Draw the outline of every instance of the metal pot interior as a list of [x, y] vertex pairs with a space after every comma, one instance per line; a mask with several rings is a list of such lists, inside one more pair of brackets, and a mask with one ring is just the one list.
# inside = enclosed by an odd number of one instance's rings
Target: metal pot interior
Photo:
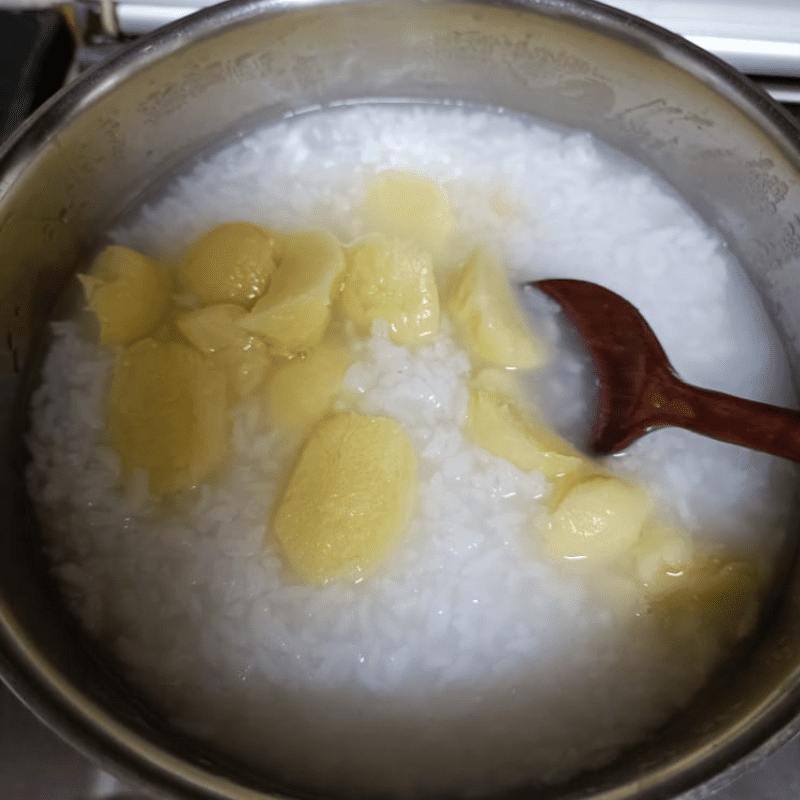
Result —
[[[25, 126], [0, 155], [0, 317], [6, 345], [0, 353], [7, 453], [0, 482], [4, 523], [0, 541], [0, 666], [10, 684], [31, 707], [84, 751], [130, 779], [185, 797], [254, 798], [276, 793], [304, 795], [304, 787], [279, 785], [271, 776], [257, 774], [166, 727], [137, 691], [118, 678], [113, 664], [87, 640], [63, 609], [47, 571], [24, 485], [24, 399], [34, 379], [43, 326], [61, 292], [114, 219], [185, 164], [253, 126], [313, 107], [352, 102], [391, 99], [500, 106], [589, 131], [662, 175], [721, 234], [760, 290], [790, 352], [796, 377], [800, 368], [800, 140], [792, 121], [741, 76], [677, 38], [621, 12], [586, 2], [332, 2], [232, 2], [155, 33], [62, 93]], [[757, 636], [673, 723], [613, 765], [552, 789], [535, 789], [537, 798], [663, 798], [691, 790], [697, 798], [782, 742], [800, 726], [794, 718], [800, 704], [800, 578], [795, 571]]]

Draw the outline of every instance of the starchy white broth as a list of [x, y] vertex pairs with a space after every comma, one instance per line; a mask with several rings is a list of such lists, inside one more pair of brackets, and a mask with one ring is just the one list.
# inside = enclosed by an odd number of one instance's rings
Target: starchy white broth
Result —
[[[301, 585], [287, 572], [280, 549], [265, 531], [277, 488], [295, 453], [289, 442], [265, 427], [260, 403], [248, 399], [233, 410], [233, 457], [220, 480], [175, 497], [169, 516], [148, 496], [146, 479], [139, 473], [119, 491], [120, 459], [102, 440], [111, 352], [79, 337], [75, 323], [54, 323], [54, 341], [32, 404], [30, 489], [41, 514], [50, 556], [72, 607], [90, 632], [111, 647], [129, 673], [169, 714], [176, 724], [246, 759], [313, 786], [405, 793], [448, 791], [476, 794], [530, 780], [555, 781], [608, 761], [660, 724], [693, 696], [723, 652], [714, 638], [667, 636], [655, 616], [641, 615], [626, 594], [599, 590], [586, 575], [546, 558], [536, 526], [541, 523], [545, 478], [519, 469], [464, 439], [471, 362], [445, 326], [429, 345], [411, 348], [393, 344], [379, 323], [368, 338], [351, 340], [355, 355], [338, 407], [396, 418], [412, 442], [419, 464], [418, 502], [411, 525], [380, 572], [359, 584]], [[699, 384], [786, 405], [794, 401], [785, 360], [773, 338], [752, 335], [771, 326], [720, 240], [657, 180], [579, 133], [556, 130], [501, 113], [415, 107], [363, 107], [312, 114], [263, 129], [194, 168], [113, 235], [115, 241], [167, 258], [219, 221], [249, 220], [280, 229], [323, 227], [347, 243], [366, 231], [358, 211], [368, 179], [384, 168], [409, 170], [438, 180], [453, 206], [459, 232], [449, 257], [454, 265], [477, 243], [487, 244], [506, 261], [513, 282], [546, 277], [582, 277], [601, 282], [633, 301], [648, 319], [682, 377]], [[611, 469], [643, 481], [673, 519], [692, 531], [699, 550], [737, 554], [767, 567], [785, 534], [796, 475], [785, 462], [673, 430], [641, 439], [626, 455], [608, 460]], [[562, 408], [554, 424], [569, 425], [587, 411], [584, 400]], [[579, 363], [564, 355], [562, 375], [581, 370]], [[559, 396], [558, 373], [546, 391]]]

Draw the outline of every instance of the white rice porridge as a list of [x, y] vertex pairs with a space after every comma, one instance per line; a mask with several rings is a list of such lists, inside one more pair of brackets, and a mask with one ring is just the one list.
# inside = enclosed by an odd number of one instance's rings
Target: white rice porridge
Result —
[[[349, 409], [398, 419], [414, 445], [419, 463], [419, 499], [411, 526], [381, 572], [358, 585], [302, 586], [286, 572], [279, 546], [265, 532], [278, 481], [293, 453], [264, 427], [258, 402], [248, 399], [234, 409], [234, 460], [222, 481], [176, 497], [174, 513], [165, 517], [148, 495], [145, 475], [119, 490], [120, 460], [102, 439], [112, 352], [82, 338], [74, 321], [53, 323], [54, 341], [33, 399], [29, 480], [55, 569], [75, 614], [178, 725], [249, 760], [312, 786], [413, 794], [449, 791], [475, 794], [532, 780], [555, 781], [608, 761], [662, 723], [692, 698], [722, 654], [716, 644], [700, 639], [676, 648], [647, 616], [596, 594], [587, 578], [544, 557], [534, 528], [546, 481], [484, 451], [464, 438], [470, 362], [444, 326], [431, 345], [416, 349], [393, 345], [380, 325], [356, 347], [358, 358], [345, 377]], [[368, 106], [309, 114], [258, 131], [188, 171], [110, 238], [144, 252], [168, 257], [215, 223], [246, 219], [279, 228], [326, 227], [347, 243], [364, 231], [357, 210], [368, 178], [389, 167], [435, 178], [450, 199], [460, 228], [454, 263], [477, 243], [486, 243], [506, 260], [513, 282], [549, 277], [578, 277], [600, 282], [631, 300], [651, 324], [680, 375], [690, 382], [786, 406], [794, 402], [787, 364], [771, 326], [720, 239], [654, 177], [602, 148], [588, 135], [545, 127], [501, 113], [400, 106]], [[766, 566], [781, 545], [789, 520], [796, 474], [784, 461], [667, 429], [641, 439], [627, 454], [609, 459], [610, 468], [642, 481], [706, 551], [742, 554]], [[586, 414], [586, 398], [569, 398], [557, 382], [547, 389], [560, 410], [557, 427], [577, 425]]]

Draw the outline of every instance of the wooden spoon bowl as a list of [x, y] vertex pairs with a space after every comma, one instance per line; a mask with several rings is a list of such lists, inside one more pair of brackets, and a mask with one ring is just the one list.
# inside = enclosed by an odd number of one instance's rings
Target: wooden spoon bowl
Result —
[[598, 380], [597, 406], [591, 433], [590, 448], [599, 455], [622, 451], [638, 438], [657, 428], [670, 426], [683, 428], [724, 441], [800, 462], [800, 412], [693, 386], [684, 382], [677, 376], [653, 331], [635, 307], [616, 293], [595, 283], [569, 279], [548, 279], [527, 284], [547, 294], [560, 305], [590, 354]]

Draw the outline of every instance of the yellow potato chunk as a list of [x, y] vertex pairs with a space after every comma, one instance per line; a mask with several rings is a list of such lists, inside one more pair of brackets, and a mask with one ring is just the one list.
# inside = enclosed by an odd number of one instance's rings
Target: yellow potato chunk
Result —
[[94, 262], [90, 274], [77, 276], [83, 287], [89, 309], [95, 313], [100, 327], [100, 343], [109, 346], [125, 345], [148, 334], [158, 323], [166, 311], [169, 303], [170, 283], [167, 274], [155, 261], [131, 249], [114, 245], [103, 250]]
[[384, 319], [389, 323], [391, 339], [397, 344], [410, 345], [421, 343], [432, 337], [439, 329], [439, 299], [430, 254], [407, 241], [375, 235], [366, 238], [353, 246], [348, 253], [348, 265], [341, 296], [342, 312], [357, 323], [366, 333], [375, 319]]
[[673, 636], [694, 642], [712, 636], [721, 644], [729, 645], [743, 638], [753, 630], [757, 621], [762, 594], [763, 583], [755, 566], [751, 562], [717, 557], [688, 568], [680, 578], [674, 581], [671, 591], [665, 592], [653, 599], [650, 607], [651, 613], [658, 615]]
[[547, 359], [546, 347], [530, 329], [520, 305], [515, 299], [501, 266], [486, 249], [478, 248], [468, 259], [449, 302], [449, 308], [455, 327], [469, 349], [477, 356], [492, 364], [512, 368], [534, 368], [542, 365]]
[[615, 477], [598, 476], [580, 483], [568, 492], [552, 514], [544, 531], [545, 544], [552, 555], [571, 560], [587, 560], [604, 561], [628, 551], [638, 540], [644, 523], [651, 510], [652, 502], [647, 492], [642, 488], [625, 482]]
[[274, 529], [292, 568], [303, 581], [310, 584], [324, 584], [335, 579], [358, 580], [374, 572], [383, 562], [389, 550], [408, 523], [416, 491], [416, 456], [408, 438], [397, 422], [388, 418], [341, 413], [325, 419], [316, 427], [303, 449], [275, 514]]
[[210, 476], [222, 460], [226, 444], [226, 389], [224, 374], [192, 347], [178, 342], [160, 342], [153, 339], [143, 339], [118, 354], [112, 378], [108, 427], [111, 444], [119, 453], [124, 475], [129, 475], [136, 467], [148, 471], [151, 494], [156, 497], [193, 487]]
[[693, 557], [692, 545], [688, 533], [661, 521], [655, 521], [646, 525], [639, 540], [631, 552], [634, 563], [634, 579], [650, 592], [668, 589], [675, 584], [676, 579], [682, 579], [692, 563]]
[[266, 391], [266, 398], [270, 408], [271, 417], [279, 424], [293, 428], [302, 428], [320, 419], [330, 408], [337, 393], [341, 387], [344, 375], [353, 362], [352, 354], [343, 348], [322, 345], [303, 360], [293, 360], [280, 367], [271, 378]]
[[203, 236], [191, 246], [180, 264], [181, 276], [187, 288], [205, 303], [228, 302], [248, 304], [261, 296], [268, 286], [275, 267], [275, 251], [278, 245], [276, 233], [252, 223], [244, 222], [234, 222], [217, 226]]
[[524, 388], [524, 382], [520, 380], [521, 375], [518, 371], [495, 367], [490, 367], [478, 371], [471, 381], [470, 389], [479, 389], [503, 395], [516, 404], [521, 404], [525, 402], [526, 392]]
[[530, 413], [526, 413], [507, 396], [499, 392], [483, 388], [480, 383], [472, 385], [470, 392], [466, 433], [474, 442], [493, 454], [506, 459], [522, 470], [542, 472], [550, 480], [578, 470], [584, 466], [584, 460], [571, 445], [553, 432]]
[[330, 321], [332, 296], [340, 287], [340, 281], [345, 265], [342, 248], [332, 235], [321, 231], [309, 231], [285, 235], [282, 241], [282, 255], [268, 289], [247, 315], [239, 321], [240, 327], [262, 336], [276, 354], [295, 355], [308, 350], [320, 342]]
[[240, 346], [227, 348], [213, 354], [210, 359], [219, 366], [225, 373], [228, 384], [235, 396], [243, 398], [251, 395], [262, 386], [267, 375], [271, 364], [271, 359], [268, 347], [260, 337], [249, 334]]
[[368, 229], [388, 236], [410, 239], [425, 249], [434, 252], [440, 251], [450, 236], [454, 226], [454, 217], [447, 198], [441, 188], [432, 180], [410, 173], [388, 171], [380, 174], [368, 185], [365, 206]]
[[248, 313], [239, 304], [219, 303], [177, 314], [175, 319], [176, 325], [185, 338], [201, 352], [208, 354], [234, 346], [238, 346], [247, 335], [237, 324]]
[[214, 304], [176, 315], [176, 325], [185, 338], [201, 352], [213, 356], [213, 360], [221, 366], [226, 373], [229, 385], [239, 397], [246, 397], [262, 384], [270, 365], [270, 356], [265, 341], [243, 329], [237, 324], [248, 314], [242, 307], [234, 304]]

